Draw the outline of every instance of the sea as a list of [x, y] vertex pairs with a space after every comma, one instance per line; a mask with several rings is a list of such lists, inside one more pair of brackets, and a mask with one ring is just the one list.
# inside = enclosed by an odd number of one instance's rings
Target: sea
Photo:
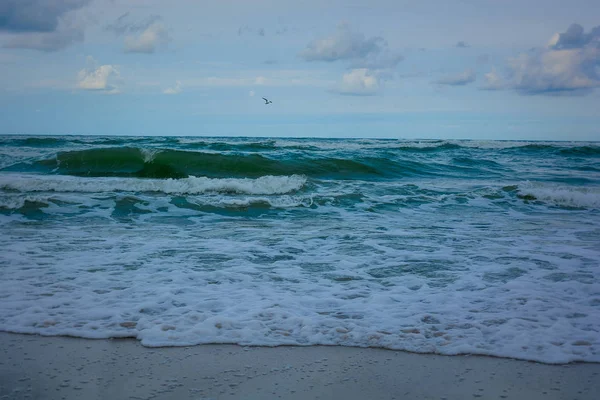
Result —
[[447, 355], [470, 354], [505, 357], [549, 363], [600, 362], [600, 142], [489, 141], [455, 140], [175, 137], [27, 136], [0, 136], [0, 331], [88, 338], [134, 338], [149, 347], [231, 343], [245, 346], [322, 345], [370, 347]]

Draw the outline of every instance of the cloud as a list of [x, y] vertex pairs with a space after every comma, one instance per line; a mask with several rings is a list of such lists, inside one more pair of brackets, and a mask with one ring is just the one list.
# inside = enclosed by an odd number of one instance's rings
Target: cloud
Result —
[[329, 36], [320, 39], [312, 40], [300, 54], [303, 59], [307, 61], [322, 61], [331, 62], [341, 60], [362, 60], [368, 57], [382, 52], [383, 48], [386, 44], [385, 40], [379, 37], [366, 38], [361, 32], [354, 30], [349, 24], [343, 23], [338, 25], [336, 32]]
[[166, 45], [170, 40], [167, 29], [162, 22], [154, 22], [138, 35], [129, 35], [125, 37], [124, 45], [125, 45], [124, 49], [126, 53], [145, 53], [147, 54], [154, 53], [157, 47], [161, 45]]
[[136, 22], [130, 21], [130, 16], [129, 11], [118, 18], [111, 24], [105, 26], [105, 30], [112, 32], [118, 36], [123, 35], [127, 33], [138, 33], [144, 31], [149, 27], [157, 22], [162, 22], [162, 17], [158, 15], [152, 15], [140, 21]]
[[319, 61], [332, 62], [340, 60], [351, 60], [354, 68], [388, 68], [395, 67], [403, 58], [400, 54], [390, 51], [386, 40], [381, 37], [376, 37], [366, 38], [365, 35], [357, 31], [348, 24], [344, 23], [338, 25], [336, 32], [329, 36], [310, 42], [300, 55], [305, 61]]
[[245, 34], [257, 35], [263, 37], [265, 36], [265, 29], [263, 28], [259, 28], [255, 29], [250, 27], [246, 25], [241, 27], [238, 30], [238, 36], [247, 35]]
[[127, 53], [143, 53], [150, 54], [155, 52], [159, 46], [167, 44], [170, 40], [169, 32], [165, 25], [161, 16], [157, 15], [152, 15], [140, 21], [136, 22], [130, 21], [130, 13], [125, 13], [118, 18], [113, 23], [106, 26], [105, 30], [112, 32], [118, 36], [125, 35], [124, 44], [124, 51]]
[[83, 27], [79, 26], [63, 27], [56, 31], [45, 33], [24, 33], [17, 36], [13, 37], [2, 46], [6, 48], [16, 48], [31, 49], [49, 52], [61, 50], [71, 45], [84, 40], [84, 32]]
[[2, 0], [0, 3], [0, 31], [17, 33], [24, 32], [38, 32], [45, 33], [57, 31], [61, 20], [65, 14], [79, 9], [88, 4], [92, 0]]
[[182, 86], [180, 81], [176, 81], [176, 83], [174, 87], [165, 89], [163, 92], [164, 94], [173, 95], [181, 93], [182, 89]]
[[325, 61], [330, 62], [340, 60], [345, 60], [362, 59], [371, 54], [380, 52], [384, 40], [379, 37], [373, 37], [368, 39], [361, 33], [356, 31], [347, 24], [343, 23], [338, 25], [336, 32], [329, 36], [310, 42], [300, 55], [305, 61]]
[[108, 31], [112, 32], [117, 35], [121, 35], [129, 31], [131, 24], [128, 20], [129, 16], [129, 12], [127, 12], [116, 19], [113, 23], [106, 25], [104, 29]]
[[343, 75], [342, 80], [332, 90], [332, 92], [344, 95], [354, 95], [363, 96], [374, 95], [378, 93], [380, 89], [380, 83], [378, 77], [365, 68], [351, 70], [350, 72]]
[[96, 91], [114, 94], [120, 92], [120, 91], [117, 85], [121, 80], [119, 71], [117, 67], [113, 65], [106, 65], [96, 66], [96, 62], [92, 57], [88, 56], [87, 60], [88, 66], [80, 71], [78, 74], [77, 83], [77, 88], [84, 90]]
[[6, 48], [18, 48], [31, 49], [49, 52], [63, 49], [73, 44], [84, 40], [84, 25], [77, 21], [76, 11], [88, 4], [91, 0], [0, 0], [0, 33], [8, 33], [12, 35], [2, 46]]
[[463, 41], [460, 41], [456, 43], [456, 47], [461, 48], [466, 48], [470, 47], [467, 43]]
[[351, 63], [351, 68], [357, 69], [360, 68], [367, 68], [373, 70], [377, 70], [387, 75], [391, 78], [393, 74], [392, 69], [405, 59], [402, 55], [396, 52], [385, 49], [383, 51], [375, 53], [371, 53], [361, 59], [355, 60]]
[[600, 48], [600, 25], [594, 28], [587, 34], [584, 33], [584, 29], [581, 25], [574, 23], [563, 33], [558, 33], [553, 36], [549, 43], [549, 47], [556, 50], [582, 48], [591, 45]]
[[115, 35], [120, 36], [128, 33], [130, 34], [143, 32], [151, 26], [158, 22], [162, 22], [163, 18], [159, 15], [153, 14], [148, 17], [136, 22], [132, 21], [130, 16], [128, 12], [127, 12], [118, 18], [111, 24], [106, 25], [104, 29], [115, 34]]
[[600, 48], [576, 49], [550, 51], [540, 50], [522, 54], [510, 60], [509, 65], [512, 76], [512, 84], [515, 89], [523, 94], [569, 94], [582, 94], [574, 92], [588, 91], [600, 85], [600, 81], [597, 69], [593, 67], [600, 65]]
[[497, 74], [496, 70], [492, 68], [492, 70], [488, 73], [484, 74], [484, 84], [479, 89], [486, 90], [501, 90], [506, 88], [506, 82]]
[[595, 88], [600, 87], [600, 25], [594, 28], [587, 34], [579, 24], [573, 24], [563, 33], [558, 33], [553, 36], [546, 47], [536, 48], [508, 60], [506, 78], [499, 76], [494, 70], [486, 75], [486, 82], [481, 88], [489, 90], [512, 89], [523, 95], [580, 95], [589, 93]]
[[445, 76], [434, 82], [441, 85], [462, 86], [466, 85], [475, 81], [476, 79], [476, 73], [472, 69], [468, 69], [463, 72], [456, 74]]
[[351, 71], [343, 76], [342, 81], [336, 85], [332, 91], [339, 94], [372, 95], [378, 92], [384, 80], [394, 78], [394, 69], [404, 58], [400, 53], [389, 49], [387, 41], [381, 37], [367, 37], [346, 23], [340, 23], [333, 34], [311, 41], [304, 50], [299, 53], [300, 57], [309, 62], [319, 61], [326, 62], [347, 61]]

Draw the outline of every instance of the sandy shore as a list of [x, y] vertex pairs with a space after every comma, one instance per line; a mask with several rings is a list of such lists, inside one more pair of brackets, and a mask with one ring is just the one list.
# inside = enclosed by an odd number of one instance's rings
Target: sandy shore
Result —
[[435, 356], [385, 350], [338, 347], [293, 347], [259, 348], [230, 345], [210, 345], [179, 348], [145, 348], [134, 340], [92, 340], [58, 337], [46, 337], [0, 333], [0, 399], [205, 399], [486, 399], [597, 399], [600, 392], [600, 364], [575, 364], [555, 366], [514, 360], [474, 356]]

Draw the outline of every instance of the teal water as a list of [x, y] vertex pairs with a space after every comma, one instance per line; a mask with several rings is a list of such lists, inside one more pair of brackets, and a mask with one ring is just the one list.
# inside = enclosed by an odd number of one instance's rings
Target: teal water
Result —
[[549, 362], [600, 361], [600, 289], [598, 273], [600, 262], [600, 144], [595, 142], [552, 142], [171, 137], [1, 136], [0, 141], [0, 237], [5, 245], [0, 253], [0, 330], [88, 337], [136, 337], [149, 346], [227, 342], [258, 345], [321, 344], [380, 347], [446, 354], [487, 354]]

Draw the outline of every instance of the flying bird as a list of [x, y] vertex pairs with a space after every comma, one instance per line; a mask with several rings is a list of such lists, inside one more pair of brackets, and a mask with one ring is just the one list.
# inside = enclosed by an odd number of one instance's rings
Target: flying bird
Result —
[[273, 102], [263, 97], [262, 99], [264, 100], [266, 105], [270, 104]]

